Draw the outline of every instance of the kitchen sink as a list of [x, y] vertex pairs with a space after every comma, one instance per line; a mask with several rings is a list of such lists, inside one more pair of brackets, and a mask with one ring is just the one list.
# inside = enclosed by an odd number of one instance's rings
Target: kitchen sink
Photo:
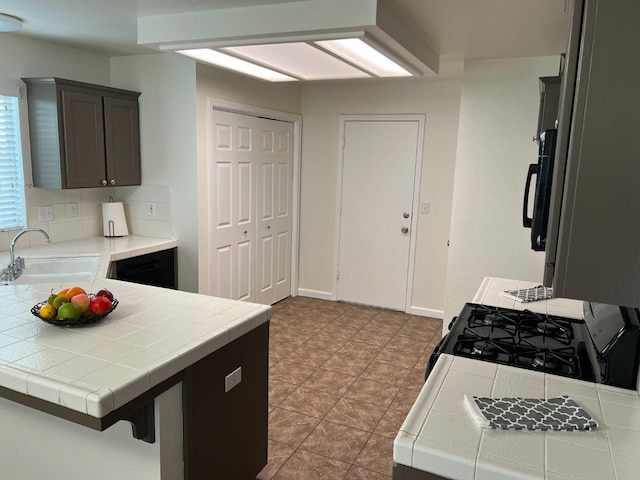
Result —
[[53, 257], [24, 257], [25, 267], [21, 275], [15, 280], [8, 283], [12, 284], [29, 284], [53, 282], [90, 281], [94, 279], [99, 263], [100, 256], [95, 255], [91, 256]]

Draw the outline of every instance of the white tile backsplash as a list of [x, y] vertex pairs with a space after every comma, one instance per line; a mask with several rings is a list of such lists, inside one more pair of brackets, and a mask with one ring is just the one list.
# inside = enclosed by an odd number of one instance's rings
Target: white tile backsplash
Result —
[[[49, 234], [53, 243], [94, 237], [103, 235], [102, 214], [101, 204], [111, 199], [124, 202], [129, 234], [157, 238], [173, 238], [172, 212], [170, 187], [165, 185], [144, 184], [140, 186], [55, 190], [27, 187], [25, 191], [27, 222], [27, 226], [42, 228]], [[43, 239], [40, 233], [21, 237], [18, 245], [24, 247], [42, 245]], [[39, 222], [38, 211], [39, 206], [53, 206], [53, 221]], [[0, 233], [0, 251], [7, 251], [16, 231]], [[69, 206], [72, 202], [78, 205], [78, 216], [69, 218]], [[155, 203], [156, 215], [150, 216], [147, 209], [149, 201]]]

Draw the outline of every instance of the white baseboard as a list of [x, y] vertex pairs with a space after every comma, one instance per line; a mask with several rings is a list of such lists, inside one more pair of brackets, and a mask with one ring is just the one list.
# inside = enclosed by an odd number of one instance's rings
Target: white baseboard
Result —
[[438, 310], [412, 306], [409, 310], [408, 313], [415, 315], [429, 317], [437, 319], [444, 319], [444, 310]]
[[300, 296], [313, 298], [327, 300], [331, 300], [335, 301], [336, 299], [335, 295], [331, 292], [319, 291], [310, 289], [298, 288], [298, 295]]

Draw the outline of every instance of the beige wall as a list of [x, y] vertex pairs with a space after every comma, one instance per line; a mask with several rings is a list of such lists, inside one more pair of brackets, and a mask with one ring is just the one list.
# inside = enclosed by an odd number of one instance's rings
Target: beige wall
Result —
[[449, 250], [445, 320], [457, 315], [465, 302], [471, 301], [484, 277], [491, 276], [541, 282], [544, 254], [530, 250], [530, 231], [522, 227], [522, 204], [525, 181], [529, 164], [537, 162], [537, 145], [532, 140], [536, 133], [539, 98], [538, 77], [557, 75], [560, 57], [536, 57], [530, 58], [467, 61], [465, 67], [460, 114], [460, 121], [451, 225], [451, 246]]
[[340, 114], [426, 114], [425, 140], [419, 203], [430, 202], [430, 214], [420, 214], [418, 223], [413, 296], [411, 308], [416, 313], [440, 316], [444, 307], [444, 291], [450, 219], [461, 82], [454, 80], [408, 80], [392, 82], [324, 83], [304, 85], [302, 91], [303, 132], [302, 136], [300, 274], [299, 286], [302, 294], [331, 298], [335, 296], [333, 288], [336, 228], [336, 214], [340, 119]]
[[288, 113], [299, 114], [301, 106], [301, 91], [298, 83], [272, 83], [256, 80], [222, 70], [209, 67], [198, 63], [196, 67], [197, 77], [196, 83], [197, 97], [196, 103], [197, 117], [197, 153], [198, 173], [197, 177], [198, 203], [198, 210], [199, 266], [199, 292], [209, 294], [210, 290], [210, 266], [208, 222], [209, 218], [208, 203], [209, 192], [208, 181], [209, 177], [208, 166], [209, 159], [208, 148], [208, 132], [209, 112], [207, 107], [209, 99], [213, 99]]
[[[196, 292], [198, 287], [197, 191], [196, 144], [196, 73], [194, 61], [176, 54], [153, 54], [111, 58], [111, 80], [113, 86], [143, 92], [139, 98], [140, 110], [141, 164], [143, 185], [138, 191], [143, 205], [148, 201], [160, 202], [160, 192], [157, 186], [169, 186], [169, 193], [161, 195], [169, 202], [170, 210], [167, 214], [171, 220], [173, 237], [178, 240], [178, 282], [180, 290]], [[150, 232], [150, 236], [162, 236], [157, 232]]]

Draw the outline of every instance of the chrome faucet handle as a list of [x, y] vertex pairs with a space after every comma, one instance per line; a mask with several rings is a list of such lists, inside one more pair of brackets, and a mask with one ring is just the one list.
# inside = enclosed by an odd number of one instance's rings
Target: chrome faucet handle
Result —
[[23, 257], [19, 256], [16, 259], [17, 266], [21, 272], [25, 267], [25, 261]]

